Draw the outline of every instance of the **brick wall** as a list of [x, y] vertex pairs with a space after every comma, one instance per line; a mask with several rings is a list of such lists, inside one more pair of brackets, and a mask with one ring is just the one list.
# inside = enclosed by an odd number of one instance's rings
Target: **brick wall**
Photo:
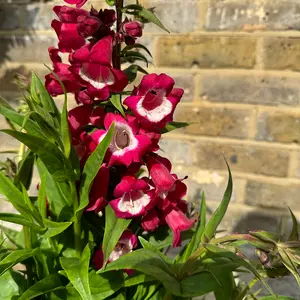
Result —
[[[234, 182], [233, 203], [224, 224], [226, 228], [236, 230], [238, 224], [252, 220], [257, 224], [257, 215], [266, 224], [269, 216], [275, 222], [282, 215], [287, 216], [287, 204], [300, 216], [300, 35], [300, 0], [186, 0], [145, 0], [140, 2], [149, 7], [156, 7], [157, 14], [165, 25], [172, 33], [168, 35], [153, 25], [147, 26], [146, 32], [141, 41], [152, 51], [154, 58], [150, 71], [165, 72], [174, 77], [177, 85], [185, 88], [186, 93], [176, 113], [176, 120], [194, 122], [192, 126], [166, 135], [161, 144], [164, 152], [174, 163], [174, 169], [182, 175], [188, 174], [189, 200], [198, 201], [203, 189], [209, 201], [209, 206], [212, 210], [221, 200], [227, 181], [226, 166], [223, 159], [223, 153], [228, 161], [233, 172]], [[53, 3], [31, 2], [14, 0], [8, 4], [0, 1], [0, 94], [12, 101], [19, 96], [14, 85], [11, 81], [15, 72], [27, 74], [32, 68], [42, 75], [48, 72], [42, 64], [48, 62], [47, 47], [56, 43], [56, 38], [50, 27], [50, 23], [53, 17], [51, 10]], [[1, 143], [0, 149], [9, 149], [15, 146], [14, 142], [0, 134]], [[106, 6], [102, 3], [92, 3], [97, 8]], [[244, 225], [247, 229], [253, 225]]]

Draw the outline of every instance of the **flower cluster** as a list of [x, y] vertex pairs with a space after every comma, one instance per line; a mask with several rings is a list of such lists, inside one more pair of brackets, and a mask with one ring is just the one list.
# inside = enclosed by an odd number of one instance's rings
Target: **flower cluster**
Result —
[[[142, 36], [143, 27], [141, 21], [131, 21], [127, 18], [115, 29], [116, 17], [114, 10], [97, 10], [92, 8], [90, 12], [81, 8], [85, 1], [67, 0], [71, 4], [76, 4], [76, 8], [57, 6], [53, 8], [59, 20], [53, 20], [52, 25], [58, 36], [58, 48], [49, 47], [49, 54], [53, 64], [53, 70], [60, 80], [53, 74], [46, 75], [46, 88], [51, 95], [55, 96], [65, 93], [59, 81], [63, 83], [67, 93], [73, 93], [79, 106], [69, 111], [68, 116], [73, 145], [83, 167], [87, 159], [106, 135], [110, 127], [114, 123], [114, 134], [102, 165], [93, 183], [90, 193], [90, 200], [85, 212], [92, 211], [100, 215], [106, 205], [110, 205], [118, 218], [134, 219], [143, 231], [150, 232], [154, 231], [160, 226], [168, 225], [173, 232], [173, 247], [179, 246], [181, 242], [180, 232], [191, 228], [195, 222], [186, 216], [187, 204], [183, 199], [187, 189], [184, 181], [171, 171], [171, 162], [157, 153], [162, 130], [173, 118], [174, 111], [183, 94], [183, 89], [174, 88], [175, 81], [165, 74], [149, 74], [144, 76], [139, 84], [124, 101], [125, 111], [124, 115], [114, 108], [110, 100], [112, 96], [121, 96], [128, 83], [128, 78], [114, 61], [119, 58], [115, 51], [122, 42], [132, 46], [138, 37]], [[121, 237], [109, 259], [111, 261], [137, 247], [137, 238], [128, 228]], [[100, 268], [103, 262], [100, 249], [94, 256], [95, 267]], [[60, 53], [68, 53], [68, 63], [63, 62]], [[148, 170], [148, 176], [140, 177], [141, 170]]]

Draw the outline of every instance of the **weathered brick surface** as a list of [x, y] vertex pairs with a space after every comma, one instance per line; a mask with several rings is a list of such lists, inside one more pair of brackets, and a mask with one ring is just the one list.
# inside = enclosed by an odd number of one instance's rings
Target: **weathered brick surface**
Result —
[[300, 71], [300, 37], [296, 37], [294, 38], [266, 38], [264, 47], [263, 52], [264, 50], [264, 67], [267, 69], [285, 70]]
[[189, 102], [193, 100], [193, 93], [195, 88], [194, 79], [194, 75], [190, 73], [168, 73], [168, 75], [172, 77], [174, 79], [176, 88], [180, 88], [184, 89], [184, 94], [182, 98], [181, 103], [184, 102]]
[[31, 29], [38, 30], [51, 29], [51, 21], [55, 18], [57, 18], [53, 11], [52, 12], [53, 5], [51, 4], [48, 5], [44, 3], [37, 3], [35, 4], [28, 4], [23, 6], [23, 21], [22, 26], [23, 28], [31, 30]]
[[0, 10], [0, 29], [3, 30], [9, 30], [18, 29], [20, 26], [20, 11], [19, 6], [15, 5], [11, 5], [7, 4], [9, 5], [1, 5]]
[[178, 67], [189, 68], [193, 66], [197, 66], [201, 68], [250, 68], [254, 67], [256, 60], [255, 50], [256, 48], [256, 38], [238, 37], [220, 37], [216, 36], [209, 37], [200, 35], [198, 36], [161, 37], [158, 42], [156, 62], [158, 66]]
[[258, 1], [250, 0], [242, 0], [222, 1], [214, 0], [216, 1], [211, 1], [207, 15], [205, 27], [208, 30], [242, 30], [246, 31], [263, 30], [285, 30], [289, 29], [298, 30], [300, 27], [299, 23], [300, 5], [297, 1], [267, 0]]
[[263, 112], [259, 114], [257, 122], [257, 132], [256, 139], [261, 140], [273, 141], [287, 143], [300, 143], [300, 114], [295, 114], [280, 112], [271, 113]]
[[186, 142], [178, 140], [174, 140], [166, 139], [162, 138], [159, 144], [161, 149], [159, 154], [163, 156], [167, 157], [175, 164], [192, 165], [194, 162], [192, 150], [192, 143], [190, 142]]
[[196, 107], [178, 107], [175, 116], [175, 121], [186, 122], [191, 123], [191, 125], [180, 130], [184, 133], [194, 135], [221, 136], [228, 137], [239, 138], [243, 139], [248, 137], [248, 129], [250, 118], [251, 111], [243, 109], [236, 110], [225, 108], [205, 107], [200, 106]]
[[288, 172], [289, 154], [289, 150], [280, 150], [273, 147], [260, 147], [252, 145], [236, 144], [233, 143], [229, 144], [213, 142], [198, 142], [195, 146], [195, 151], [198, 167], [204, 169], [209, 169], [218, 170], [227, 168], [223, 156], [224, 155], [233, 171], [243, 172], [281, 177], [286, 177]]
[[247, 185], [246, 192], [245, 200], [246, 204], [253, 206], [275, 207], [287, 209], [287, 205], [293, 210], [300, 210], [300, 202], [295, 199], [299, 199], [300, 188], [300, 184], [290, 184], [286, 183], [278, 184], [270, 184], [257, 181], [249, 181]]
[[57, 39], [53, 37], [48, 36], [36, 35], [32, 33], [28, 33], [28, 35], [22, 36], [0, 36], [0, 56], [6, 56], [7, 60], [9, 61], [25, 63], [27, 62], [31, 62], [38, 63], [36, 62], [45, 63], [49, 63], [48, 47], [57, 45]]
[[[171, 1], [159, 1], [147, 0], [145, 5], [148, 7], [158, 7], [155, 11], [157, 16], [163, 24], [170, 32], [175, 33], [187, 33], [192, 32], [197, 30], [199, 21], [198, 16], [198, 0], [189, 0], [188, 3], [179, 0]], [[167, 33], [154, 24], [145, 27], [145, 32], [154, 32]]]
[[229, 102], [249, 104], [269, 105], [274, 106], [286, 105], [287, 106], [298, 106], [300, 102], [300, 89], [299, 82], [300, 78], [291, 77], [285, 74], [279, 75], [266, 74], [262, 75], [255, 73], [247, 73], [243, 74], [235, 73], [209, 73], [203, 75], [199, 82], [200, 86], [202, 84], [201, 96], [208, 101], [217, 102]]

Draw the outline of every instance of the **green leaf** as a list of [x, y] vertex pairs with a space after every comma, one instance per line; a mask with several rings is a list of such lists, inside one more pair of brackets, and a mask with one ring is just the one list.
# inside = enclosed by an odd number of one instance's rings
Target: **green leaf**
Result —
[[227, 187], [223, 197], [222, 201], [219, 206], [213, 214], [207, 224], [205, 228], [204, 232], [202, 236], [202, 242], [206, 242], [206, 239], [211, 239], [214, 235], [226, 212], [231, 198], [233, 186], [231, 172], [228, 164], [226, 160], [225, 160], [228, 170], [228, 177], [229, 175]]
[[147, 68], [149, 63], [147, 58], [142, 54], [140, 52], [134, 51], [127, 51], [127, 52], [123, 54], [125, 55], [121, 57], [121, 63], [129, 62], [132, 63], [138, 60], [146, 62]]
[[11, 130], [1, 130], [4, 132], [17, 139], [24, 144], [35, 153], [36, 153], [43, 162], [47, 169], [50, 174], [58, 181], [62, 181], [69, 180], [74, 178], [74, 174], [72, 170], [67, 163], [65, 158], [61, 151], [58, 150], [57, 146], [46, 140], [35, 136], [24, 133]]
[[92, 300], [91, 293], [89, 283], [89, 274], [88, 274], [90, 259], [90, 250], [87, 244], [81, 255], [80, 259], [73, 257], [74, 258], [62, 257], [60, 258], [60, 262], [68, 277], [68, 278], [74, 287], [79, 293], [83, 300]]
[[291, 241], [298, 241], [299, 239], [299, 235], [298, 224], [297, 220], [295, 216], [290, 208], [288, 208], [290, 212], [292, 218], [293, 226], [291, 233], [288, 240]]
[[59, 234], [66, 230], [72, 223], [73, 222], [54, 222], [47, 219], [44, 219], [44, 223], [46, 227], [48, 229], [44, 235], [43, 237], [46, 238], [50, 238]]
[[122, 115], [126, 120], [126, 117], [123, 106], [121, 102], [121, 96], [119, 94], [115, 94], [111, 96], [110, 101], [113, 105]]
[[174, 130], [179, 128], [183, 128], [188, 126], [192, 124], [184, 122], [183, 122], [169, 122], [161, 131], [162, 134], [167, 133]]
[[11, 213], [0, 213], [0, 220], [8, 222], [25, 226], [30, 227], [34, 230], [39, 232], [44, 230], [40, 227], [39, 226], [34, 224], [32, 220], [25, 216]]
[[58, 290], [66, 288], [62, 285], [61, 279], [60, 281], [60, 276], [56, 274], [53, 274], [46, 277], [36, 283], [32, 286], [27, 289], [18, 299], [19, 300], [28, 300], [33, 299], [39, 296]]
[[0, 276], [6, 272], [9, 269], [15, 265], [21, 262], [26, 259], [30, 258], [30, 257], [34, 256], [38, 249], [37, 248], [35, 249], [26, 249], [16, 250], [11, 253], [1, 260], [0, 265]]
[[82, 178], [80, 188], [80, 204], [77, 210], [78, 213], [87, 206], [89, 202], [89, 194], [93, 181], [99, 170], [102, 164], [104, 157], [112, 139], [114, 132], [114, 123], [110, 128], [107, 133], [103, 139], [89, 157], [85, 164], [82, 174]]
[[40, 99], [44, 109], [48, 112], [52, 114], [57, 120], [59, 124], [60, 120], [60, 113], [53, 99], [49, 94], [43, 83], [37, 75], [33, 72], [33, 76], [37, 77], [36, 78], [35, 82], [37, 91], [38, 91], [38, 95]]
[[37, 82], [37, 78], [33, 72], [32, 72], [30, 88], [30, 94], [33, 100], [38, 104], [42, 103], [41, 102], [40, 100], [36, 89], [37, 89], [36, 84], [37, 86], [36, 80]]
[[120, 238], [122, 234], [127, 228], [132, 220], [130, 219], [125, 219], [117, 218], [114, 212], [110, 205], [107, 205], [105, 209], [105, 230], [103, 240], [102, 248], [104, 255], [104, 265], [103, 263], [104, 267], [110, 255]]
[[295, 264], [284, 248], [278, 247], [278, 251], [283, 263], [285, 266], [292, 274], [296, 280], [299, 286], [300, 286], [300, 275], [296, 265]]
[[106, 267], [103, 272], [122, 269], [131, 269], [139, 271], [145, 274], [153, 277], [162, 282], [166, 289], [173, 293], [175, 295], [180, 296], [180, 285], [178, 281], [173, 277], [173, 273], [169, 265], [156, 253], [150, 250], [146, 249], [138, 249], [121, 257], [114, 261], [109, 263]]
[[27, 150], [23, 158], [19, 164], [18, 171], [15, 177], [14, 178], [14, 183], [20, 190], [21, 188], [21, 184], [28, 190], [30, 187], [32, 178], [34, 162], [34, 155], [32, 151], [31, 150]]
[[161, 22], [150, 10], [144, 8], [139, 12], [139, 16], [145, 19], [150, 22], [151, 22], [155, 24], [162, 29], [169, 33], [170, 33], [168, 29], [166, 29], [164, 25]]
[[150, 250], [157, 253], [166, 263], [171, 264], [172, 264], [172, 262], [170, 258], [165, 255], [158, 249], [153, 245], [142, 237], [140, 235], [138, 238], [143, 248], [146, 249]]
[[31, 216], [31, 214], [29, 210], [26, 206], [24, 202], [23, 195], [21, 191], [0, 171], [0, 194], [4, 195], [13, 206], [21, 213], [25, 216]]
[[139, 274], [136, 274], [132, 275], [125, 279], [124, 286], [124, 287], [128, 287], [144, 283], [148, 282], [157, 281], [157, 279], [151, 276], [143, 274], [137, 273]]
[[25, 122], [26, 118], [26, 117], [18, 113], [12, 109], [2, 106], [0, 106], [0, 112], [3, 116], [19, 126], [24, 128], [29, 134], [39, 137], [47, 138], [36, 123], [33, 121], [29, 119]]
[[202, 236], [205, 229], [206, 221], [206, 209], [207, 211], [206, 205], [206, 201], [205, 196], [203, 191], [202, 195], [202, 199], [201, 202], [199, 219], [197, 225], [196, 231], [191, 240], [188, 244], [182, 256], [182, 260], [184, 261], [198, 248], [201, 241]]
[[21, 249], [24, 248], [24, 235], [23, 231], [19, 231], [9, 228], [0, 225], [0, 228], [2, 232], [3, 232], [10, 242], [14, 244], [16, 246]]
[[133, 64], [124, 70], [122, 71], [124, 72], [128, 79], [129, 83], [131, 83], [136, 79], [138, 71], [144, 74], [148, 74], [148, 72], [138, 65]]
[[69, 128], [68, 118], [67, 103], [67, 97], [65, 97], [64, 103], [62, 111], [61, 125], [61, 129], [62, 141], [64, 146], [64, 150], [66, 158], [69, 158], [70, 156], [72, 144], [71, 146], [71, 138]]
[[70, 220], [71, 217], [73, 217], [73, 207], [72, 209], [73, 200], [69, 185], [65, 182], [59, 182], [55, 181], [53, 177], [49, 173], [44, 165], [39, 158], [37, 161], [37, 166], [40, 177], [46, 175], [46, 192], [47, 198], [50, 204], [51, 212], [57, 215], [59, 220]]
[[219, 282], [218, 282], [213, 274], [209, 272], [204, 272], [194, 275], [182, 280], [180, 283], [181, 290], [182, 294], [182, 297], [194, 297], [201, 296], [215, 290], [216, 288], [220, 287]]
[[122, 53], [128, 52], [127, 51], [135, 48], [136, 49], [143, 49], [151, 58], [152, 56], [152, 55], [150, 51], [149, 52], [148, 48], [141, 44], [135, 43], [134, 45], [130, 46], [129, 45], [125, 47], [122, 51]]
[[17, 299], [18, 296], [22, 290], [22, 289], [27, 283], [25, 276], [20, 275], [20, 273], [15, 272], [11, 270], [0, 276], [0, 287], [1, 285], [0, 294], [0, 299], [6, 300], [10, 300]]
[[90, 286], [91, 292], [93, 299], [104, 299], [110, 296], [120, 289], [123, 285], [124, 283], [123, 272], [114, 272], [116, 271], [109, 272], [102, 274], [97, 274], [94, 270], [90, 272], [89, 277]]
[[287, 296], [283, 296], [277, 295], [276, 297], [272, 296], [266, 296], [258, 299], [261, 300], [296, 300], [296, 298], [291, 297]]
[[110, 6], [114, 6], [115, 4], [115, 0], [106, 0], [106, 3]]
[[38, 209], [43, 219], [47, 217], [46, 196], [46, 173], [44, 173], [41, 177], [41, 182], [39, 187], [38, 200]]
[[5, 99], [0, 96], [0, 107], [6, 108], [10, 110], [15, 111], [15, 110]]

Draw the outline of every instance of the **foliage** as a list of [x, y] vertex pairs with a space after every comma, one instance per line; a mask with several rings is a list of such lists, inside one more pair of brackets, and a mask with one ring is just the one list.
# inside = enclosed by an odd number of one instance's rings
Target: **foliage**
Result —
[[[202, 195], [200, 210], [192, 217], [187, 215], [187, 204], [183, 199], [186, 193], [185, 179], [171, 173], [171, 163], [156, 153], [161, 135], [189, 124], [173, 122], [173, 113], [184, 91], [174, 87], [174, 79], [164, 74], [150, 74], [135, 62], [142, 61], [148, 64], [149, 50], [135, 40], [142, 35], [143, 23], [152, 22], [166, 30], [154, 13], [138, 4], [123, 6], [122, 1], [106, 0], [109, 5], [116, 6], [117, 15], [111, 10], [89, 12], [80, 8], [86, 1], [71, 1], [78, 9], [57, 6], [53, 9], [60, 19], [51, 24], [58, 34], [58, 49], [51, 47], [49, 51], [54, 70], [46, 76], [46, 85], [33, 73], [30, 85], [24, 95], [28, 108], [18, 112], [1, 98], [0, 112], [9, 122], [11, 129], [1, 131], [21, 141], [20, 161], [16, 163], [9, 160], [0, 167], [0, 192], [20, 214], [0, 213], [0, 220], [24, 226], [21, 232], [1, 226], [0, 271], [0, 299], [52, 299], [58, 300], [127, 299], [146, 300], [188, 299], [213, 292], [217, 300], [268, 299], [293, 299], [289, 297], [274, 295], [266, 279], [292, 274], [299, 285], [300, 245], [297, 220], [291, 211], [293, 227], [288, 240], [273, 232], [258, 231], [245, 234], [221, 235], [217, 233], [229, 205], [233, 187], [231, 172], [228, 165], [228, 182], [226, 190], [218, 208], [208, 217], [205, 195]], [[28, 194], [35, 165], [38, 171], [40, 180], [37, 198]], [[259, 261], [248, 261], [240, 247], [246, 244], [254, 248], [258, 256]], [[138, 72], [145, 74], [140, 85], [132, 91], [124, 91], [127, 84], [134, 81]], [[67, 111], [67, 93], [73, 93], [80, 107]], [[169, 248], [181, 246], [182, 239], [187, 243], [173, 260], [167, 255]], [[244, 272], [253, 274], [249, 283], [237, 283], [236, 276]], [[270, 295], [259, 298], [260, 293], [252, 288], [260, 281]], [[66, 96], [61, 113], [52, 97], [60, 94]], [[70, 52], [69, 65], [62, 62], [59, 52]], [[125, 69], [121, 70], [121, 63], [134, 63]], [[148, 175], [140, 177], [146, 167]], [[122, 15], [135, 16], [133, 21]], [[116, 22], [116, 32], [110, 28]], [[91, 44], [85, 44], [88, 36]], [[122, 95], [128, 96], [122, 103]], [[21, 263], [25, 268], [16, 268]]]

